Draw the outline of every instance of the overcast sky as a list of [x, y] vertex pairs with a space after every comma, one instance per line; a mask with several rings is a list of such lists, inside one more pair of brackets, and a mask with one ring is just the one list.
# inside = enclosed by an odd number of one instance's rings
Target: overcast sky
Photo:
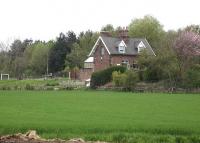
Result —
[[151, 15], [157, 18], [164, 27], [165, 30], [181, 28], [187, 25], [194, 24], [200, 24], [200, 0], [0, 0], [0, 41], [9, 42], [14, 39], [19, 38], [22, 40], [26, 38], [31, 38], [34, 40], [40, 39], [41, 40], [47, 40], [54, 39], [61, 32], [65, 32], [72, 29], [76, 33], [90, 29], [94, 31], [99, 31], [103, 25], [105, 25], [109, 23], [114, 25], [114, 27], [121, 26], [126, 26], [130, 23], [132, 19], [137, 18], [141, 18], [145, 15]]

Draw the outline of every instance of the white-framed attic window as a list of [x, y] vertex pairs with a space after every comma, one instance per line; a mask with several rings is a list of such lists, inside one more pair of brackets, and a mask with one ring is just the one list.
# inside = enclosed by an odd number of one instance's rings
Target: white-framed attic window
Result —
[[138, 52], [138, 53], [142, 51], [142, 50], [146, 48], [146, 47], [142, 41], [138, 44], [137, 48]]
[[126, 45], [123, 40], [122, 40], [118, 46], [118, 52], [121, 53], [125, 53], [126, 47]]

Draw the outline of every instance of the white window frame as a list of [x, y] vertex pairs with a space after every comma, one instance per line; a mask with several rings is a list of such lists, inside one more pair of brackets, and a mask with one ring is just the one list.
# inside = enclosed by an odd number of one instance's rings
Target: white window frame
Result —
[[119, 46], [119, 53], [125, 53], [125, 47], [123, 46]]
[[124, 65], [122, 64], [126, 65], [126, 66], [129, 70], [130, 68], [129, 60], [122, 60], [121, 64]]
[[138, 44], [137, 49], [138, 49], [138, 53], [140, 53], [143, 49], [147, 48], [146, 47], [142, 41]]
[[118, 52], [121, 53], [125, 53], [125, 51], [126, 45], [124, 41], [122, 40], [118, 46]]

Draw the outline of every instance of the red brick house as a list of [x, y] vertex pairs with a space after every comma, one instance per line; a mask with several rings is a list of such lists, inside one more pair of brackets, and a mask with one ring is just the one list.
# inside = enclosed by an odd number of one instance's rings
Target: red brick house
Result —
[[134, 68], [137, 64], [136, 60], [141, 50], [146, 49], [146, 50], [150, 55], [154, 55], [155, 57], [155, 54], [148, 42], [145, 38], [129, 38], [128, 35], [128, 29], [124, 29], [119, 31], [118, 37], [113, 37], [107, 32], [102, 32], [96, 42], [88, 56], [88, 58], [84, 63], [84, 69], [81, 70], [80, 79], [84, 80], [90, 78], [92, 72], [102, 70], [115, 65], [120, 65], [125, 64], [129, 68]]

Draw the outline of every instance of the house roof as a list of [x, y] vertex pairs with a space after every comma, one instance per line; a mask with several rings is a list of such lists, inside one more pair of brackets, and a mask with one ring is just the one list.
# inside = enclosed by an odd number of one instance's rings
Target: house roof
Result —
[[[121, 41], [124, 41], [120, 38], [105, 36], [100, 36], [92, 50], [89, 55], [90, 56], [92, 55], [96, 48], [96, 46], [99, 40], [101, 40], [104, 45], [106, 48], [109, 54], [115, 55], [119, 55], [122, 54], [118, 50], [118, 46], [120, 42], [121, 44]], [[123, 53], [125, 55], [137, 55], [138, 53], [138, 52], [137, 48], [140, 42], [143, 42], [146, 48], [148, 53], [154, 55], [155, 55], [155, 54], [151, 47], [145, 38], [127, 38], [129, 39], [125, 42], [126, 46], [125, 53]]]

